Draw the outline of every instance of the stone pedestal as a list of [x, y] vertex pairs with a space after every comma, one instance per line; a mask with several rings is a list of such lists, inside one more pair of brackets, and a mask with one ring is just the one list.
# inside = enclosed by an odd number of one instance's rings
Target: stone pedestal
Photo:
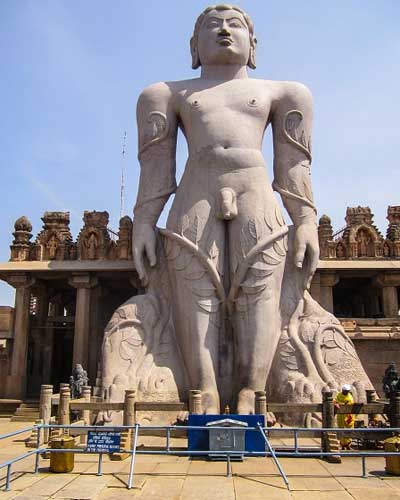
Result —
[[25, 273], [13, 275], [8, 277], [7, 280], [10, 285], [16, 288], [15, 301], [15, 322], [11, 361], [10, 373], [7, 378], [7, 385], [6, 394], [8, 398], [13, 398], [20, 399], [25, 396], [26, 384], [27, 356], [29, 327], [29, 314], [31, 291], [31, 287], [35, 280]]
[[77, 289], [76, 304], [74, 337], [73, 350], [73, 361], [72, 365], [81, 364], [86, 369], [88, 368], [89, 360], [89, 340], [90, 318], [90, 309], [91, 289], [98, 284], [97, 278], [92, 276], [88, 273], [80, 273], [75, 275], [69, 280], [69, 284]]

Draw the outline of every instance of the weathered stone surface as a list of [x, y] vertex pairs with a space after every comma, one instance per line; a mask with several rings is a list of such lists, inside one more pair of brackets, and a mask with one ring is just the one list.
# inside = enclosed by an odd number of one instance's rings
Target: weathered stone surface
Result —
[[[197, 20], [191, 43], [193, 68], [202, 67], [198, 79], [155, 84], [142, 91], [137, 108], [141, 176], [133, 223], [132, 249], [135, 266], [147, 293], [129, 300], [115, 312], [105, 332], [103, 348], [103, 393], [111, 400], [121, 400], [125, 388], [136, 389], [142, 394], [138, 399], [171, 399], [183, 396], [187, 388], [202, 390], [204, 413], [218, 413], [227, 403], [239, 413], [254, 413], [254, 391], [266, 390], [271, 401], [319, 402], [323, 388], [335, 389], [344, 382], [353, 384], [355, 398], [362, 401], [364, 389], [371, 386], [352, 345], [338, 321], [311, 298], [308, 289], [318, 263], [318, 232], [310, 178], [311, 150], [312, 103], [310, 91], [299, 83], [250, 79], [246, 67], [255, 68], [255, 41], [252, 24], [248, 16], [237, 7], [222, 6], [207, 8]], [[377, 255], [379, 234], [371, 241], [372, 216], [368, 210], [349, 209], [348, 216], [357, 237], [351, 233], [361, 256]], [[183, 129], [188, 142], [189, 156], [183, 177], [177, 188], [175, 177], [175, 152], [178, 127]], [[261, 148], [266, 123], [271, 123], [274, 135], [274, 183], [268, 180]], [[171, 193], [176, 193], [165, 229], [156, 231], [157, 220]], [[290, 229], [285, 223], [272, 189], [279, 193], [293, 223]], [[313, 415], [308, 415], [305, 423], [313, 424]]]

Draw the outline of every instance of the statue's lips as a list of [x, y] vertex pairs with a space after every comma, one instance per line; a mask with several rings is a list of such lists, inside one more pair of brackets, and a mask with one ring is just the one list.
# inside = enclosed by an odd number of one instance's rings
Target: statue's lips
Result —
[[220, 37], [222, 38], [218, 38], [217, 41], [218, 44], [224, 46], [229, 46], [233, 44], [233, 40], [229, 37]]

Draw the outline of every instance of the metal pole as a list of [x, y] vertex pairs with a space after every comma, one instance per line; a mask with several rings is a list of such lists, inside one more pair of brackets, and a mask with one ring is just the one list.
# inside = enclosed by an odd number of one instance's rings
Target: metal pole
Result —
[[128, 481], [128, 489], [132, 488], [134, 469], [136, 452], [138, 436], [139, 428], [139, 424], [135, 424], [135, 433], [133, 449], [130, 466]]
[[262, 426], [258, 423], [258, 427], [263, 437], [270, 452], [274, 462], [280, 474], [283, 479], [288, 490], [290, 491], [289, 482], [286, 475], [283, 470], [277, 458], [274, 450], [270, 444], [268, 439]]
[[294, 440], [295, 452], [297, 455], [298, 451], [298, 437], [297, 430], [294, 430]]
[[7, 475], [6, 480], [5, 491], [10, 491], [10, 487], [11, 473], [11, 465], [10, 463], [7, 467]]
[[360, 458], [362, 458], [362, 477], [367, 477], [366, 468], [366, 458], [364, 455]]
[[102, 465], [103, 457], [103, 453], [99, 453], [98, 466], [98, 470], [96, 475], [98, 476], [102, 476]]
[[166, 447], [168, 453], [170, 450], [170, 427], [167, 428], [166, 443]]
[[41, 428], [41, 426], [38, 426], [37, 431], [37, 437], [36, 446], [37, 450], [35, 458], [35, 474], [37, 474], [39, 470], [39, 463], [40, 455], [38, 451], [40, 447]]
[[230, 453], [227, 453], [227, 470], [226, 477], [232, 477], [231, 462], [231, 460]]

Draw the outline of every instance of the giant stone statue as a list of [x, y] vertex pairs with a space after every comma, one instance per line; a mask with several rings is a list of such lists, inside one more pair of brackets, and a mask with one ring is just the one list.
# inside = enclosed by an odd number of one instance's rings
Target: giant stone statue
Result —
[[[352, 345], [338, 321], [311, 298], [308, 290], [318, 263], [319, 254], [316, 215], [311, 186], [311, 159], [312, 98], [309, 90], [300, 83], [251, 79], [247, 68], [255, 68], [256, 39], [250, 17], [238, 7], [218, 5], [206, 9], [197, 19], [191, 41], [192, 67], [201, 69], [200, 77], [189, 80], [157, 83], [146, 88], [139, 97], [137, 112], [139, 139], [140, 182], [133, 223], [133, 252], [135, 267], [147, 291], [144, 295], [133, 297], [117, 309], [106, 329], [103, 346], [103, 393], [111, 401], [123, 400], [124, 389], [137, 389], [139, 400], [186, 400], [188, 389], [201, 389], [203, 412], [215, 414], [227, 403], [241, 414], [254, 413], [255, 391], [266, 390], [270, 402], [320, 402], [323, 388], [335, 389], [345, 383], [353, 383], [355, 399], [363, 400], [365, 389], [372, 388]], [[189, 154], [183, 176], [177, 187], [175, 179], [177, 128], [182, 130], [187, 141]], [[267, 125], [272, 125], [274, 149], [274, 180], [271, 187], [261, 149]], [[156, 229], [156, 223], [171, 194], [175, 194], [166, 229]], [[274, 191], [279, 194], [292, 222], [291, 227], [285, 224]]]

